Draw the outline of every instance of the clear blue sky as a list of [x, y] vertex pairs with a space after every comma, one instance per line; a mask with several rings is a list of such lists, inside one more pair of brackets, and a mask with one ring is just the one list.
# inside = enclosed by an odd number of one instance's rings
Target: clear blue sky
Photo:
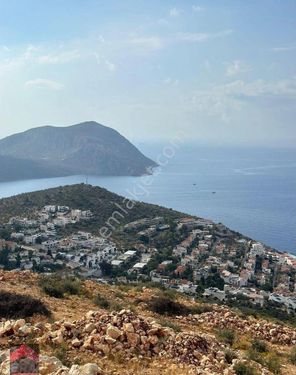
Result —
[[217, 144], [247, 144], [291, 147], [296, 141], [296, 0], [210, 0], [206, 1], [104, 0], [53, 0], [49, 1], [31, 0], [0, 0], [0, 137], [41, 125], [66, 125], [88, 120], [94, 120], [114, 128], [133, 141], [168, 139], [181, 129], [185, 132], [188, 139]]

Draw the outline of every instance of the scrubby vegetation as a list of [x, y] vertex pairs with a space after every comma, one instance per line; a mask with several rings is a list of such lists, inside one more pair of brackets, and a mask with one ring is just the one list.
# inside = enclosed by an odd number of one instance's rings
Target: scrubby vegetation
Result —
[[266, 356], [265, 361], [265, 365], [272, 373], [277, 374], [281, 374], [281, 362], [279, 356], [275, 353], [270, 353]]
[[291, 351], [290, 354], [290, 362], [294, 365], [296, 365], [296, 346], [294, 346]]
[[43, 302], [39, 300], [26, 295], [23, 295], [0, 291], [0, 318], [13, 319], [21, 318], [25, 318], [33, 316], [34, 314], [38, 314], [46, 316], [50, 316], [50, 312]]
[[217, 332], [217, 336], [219, 340], [231, 346], [234, 344], [236, 337], [236, 335], [234, 331], [229, 329], [225, 329]]
[[39, 284], [44, 293], [45, 293], [51, 297], [60, 298], [64, 298], [66, 294], [71, 295], [78, 295], [82, 293], [82, 285], [81, 281], [77, 278], [68, 276], [64, 277], [55, 274], [53, 275], [45, 276], [41, 276]]
[[235, 352], [233, 350], [227, 349], [225, 352], [225, 359], [228, 364], [230, 364], [234, 361], [233, 360], [237, 358], [237, 356]]
[[[95, 296], [93, 299], [94, 304], [98, 306], [99, 308], [109, 310], [115, 311], [119, 311], [123, 309], [123, 306], [119, 303], [114, 300], [110, 300], [101, 294], [99, 293], [95, 295]], [[133, 306], [127, 306], [131, 309], [132, 309]]]
[[252, 349], [260, 353], [266, 353], [268, 350], [268, 346], [266, 342], [262, 340], [255, 339], [254, 341], [253, 339], [251, 346], [252, 344]]
[[99, 307], [103, 309], [108, 309], [110, 307], [110, 303], [105, 297], [100, 294], [97, 294], [94, 298], [94, 303]]
[[57, 358], [66, 366], [70, 366], [71, 364], [67, 357], [67, 348], [65, 344], [58, 344], [60, 345], [56, 345], [53, 349], [52, 355]]
[[266, 342], [264, 341], [256, 339], [252, 341], [251, 345], [247, 351], [247, 358], [260, 364], [263, 366], [268, 368], [272, 373], [276, 374], [280, 374], [281, 372], [281, 363], [278, 355], [274, 352], [269, 350], [269, 348]]
[[236, 375], [257, 375], [257, 374], [254, 368], [251, 366], [242, 362], [238, 362], [234, 367], [234, 372], [235, 370]]
[[180, 315], [187, 315], [190, 313], [190, 309], [186, 306], [174, 300], [168, 296], [164, 294], [164, 295], [153, 297], [148, 303], [149, 309], [152, 311], [161, 315], [175, 316]]
[[275, 304], [269, 301], [266, 301], [263, 307], [257, 305], [256, 307], [249, 302], [242, 300], [237, 301], [228, 301], [227, 306], [232, 307], [239, 309], [244, 316], [252, 316], [258, 319], [264, 319], [268, 320], [275, 321], [291, 325], [291, 326], [296, 327], [296, 312], [288, 312], [281, 309]]
[[212, 311], [212, 306], [203, 304], [197, 304], [189, 306], [184, 304], [183, 302], [179, 302], [178, 299], [183, 298], [184, 300], [184, 295], [181, 296], [177, 291], [172, 289], [168, 289], [162, 290], [160, 289], [156, 296], [151, 299], [148, 303], [148, 308], [152, 311], [161, 315], [173, 316], [195, 314], [203, 314], [201, 313]]
[[204, 313], [213, 311], [213, 307], [211, 305], [207, 304], [200, 304], [193, 306], [191, 309], [191, 313], [194, 314], [202, 314]]

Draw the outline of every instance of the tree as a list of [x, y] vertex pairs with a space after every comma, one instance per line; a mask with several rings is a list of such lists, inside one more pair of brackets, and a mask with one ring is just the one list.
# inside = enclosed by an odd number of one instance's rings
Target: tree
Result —
[[0, 264], [2, 264], [6, 269], [9, 265], [9, 250], [7, 246], [3, 248], [0, 252]]
[[20, 268], [21, 264], [21, 258], [19, 253], [18, 252], [16, 259], [16, 268]]
[[111, 276], [113, 272], [113, 268], [111, 264], [105, 261], [102, 261], [100, 264], [100, 268], [104, 276]]
[[218, 273], [213, 273], [215, 274], [210, 275], [206, 278], [205, 283], [206, 288], [211, 287], [215, 287], [221, 290], [225, 289], [224, 288], [224, 281], [220, 276]]
[[255, 273], [261, 272], [262, 271], [262, 267], [263, 259], [261, 256], [257, 255], [256, 256], [255, 269]]
[[0, 238], [1, 238], [7, 241], [10, 240], [11, 232], [11, 231], [6, 228], [2, 228], [1, 230], [0, 228]]
[[43, 240], [44, 239], [40, 236], [36, 238], [36, 244], [40, 244], [38, 245], [42, 244]]

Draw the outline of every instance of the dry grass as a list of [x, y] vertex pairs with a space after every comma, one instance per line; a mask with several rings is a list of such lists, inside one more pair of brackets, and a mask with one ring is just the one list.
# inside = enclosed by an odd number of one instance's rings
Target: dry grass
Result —
[[[4, 291], [22, 294], [34, 297], [42, 301], [53, 314], [52, 320], [59, 320], [64, 319], [68, 321], [81, 319], [89, 310], [96, 310], [101, 309], [94, 302], [94, 298], [99, 295], [105, 300], [124, 308], [132, 307], [134, 311], [142, 315], [152, 317], [157, 321], [164, 321], [164, 317], [156, 313], [151, 312], [148, 305], [150, 300], [159, 295], [159, 290], [146, 288], [111, 286], [98, 284], [91, 281], [85, 281], [83, 284], [83, 293], [80, 295], [66, 295], [65, 298], [57, 299], [46, 295], [38, 285], [39, 277], [28, 273], [6, 272], [0, 271], [0, 289]], [[91, 362], [96, 363], [105, 370], [107, 375], [191, 375], [195, 373], [190, 368], [182, 365], [177, 365], [167, 359], [158, 358], [123, 361], [119, 358], [100, 358], [94, 353], [73, 351], [66, 348], [65, 358], [71, 363], [87, 363]], [[206, 332], [210, 333], [214, 335], [214, 331], [210, 329], [206, 326], [190, 324], [172, 317], [165, 317], [165, 325], [172, 325], [183, 331], [193, 331], [197, 333]], [[281, 347], [269, 343], [271, 350], [280, 354], [282, 358], [283, 367], [282, 374], [296, 375], [296, 368], [289, 360], [289, 355], [291, 348], [283, 346]], [[251, 344], [251, 339], [248, 335], [244, 335], [234, 342], [233, 349], [240, 352], [243, 357]], [[198, 305], [185, 297], [177, 295], [175, 300], [191, 308]], [[32, 322], [36, 322], [42, 320], [48, 320], [48, 318], [36, 316], [28, 320]], [[204, 305], [200, 305], [201, 313]]]

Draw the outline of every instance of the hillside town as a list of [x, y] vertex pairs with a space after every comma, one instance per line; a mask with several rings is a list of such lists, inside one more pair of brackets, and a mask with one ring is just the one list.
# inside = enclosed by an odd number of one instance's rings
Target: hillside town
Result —
[[[60, 271], [71, 273], [86, 278], [91, 278], [104, 283], [122, 283], [153, 282], [189, 295], [207, 300], [231, 304], [240, 303], [258, 307], [271, 306], [287, 312], [296, 311], [296, 259], [291, 255], [276, 251], [230, 230], [222, 224], [216, 224], [209, 220], [190, 217], [184, 217], [170, 221], [162, 217], [145, 218], [124, 224], [118, 231], [116, 238], [110, 240], [84, 230], [79, 230], [79, 224], [92, 223], [93, 213], [89, 210], [83, 211], [65, 206], [49, 205], [36, 212], [33, 218], [12, 217], [6, 225], [6, 238], [0, 239], [0, 269], [30, 270], [46, 273]], [[65, 229], [70, 226], [76, 229], [68, 233]], [[121, 240], [128, 237], [128, 243]]]

